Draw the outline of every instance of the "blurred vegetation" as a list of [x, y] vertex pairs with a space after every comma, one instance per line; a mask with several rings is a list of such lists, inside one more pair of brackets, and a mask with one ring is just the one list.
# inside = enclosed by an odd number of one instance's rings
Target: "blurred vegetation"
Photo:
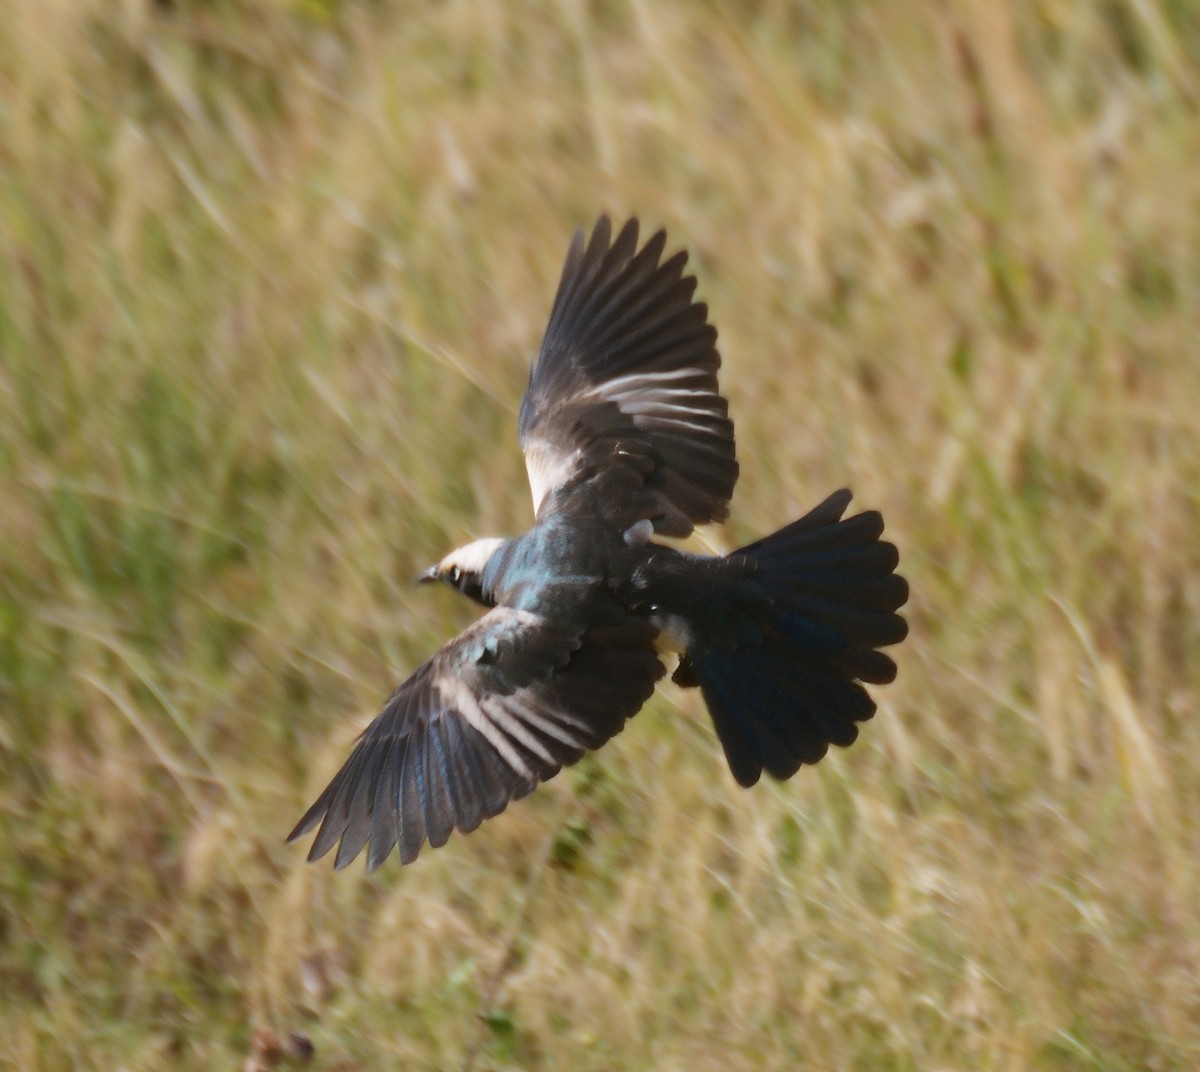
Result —
[[[617, 3], [14, 0], [0, 26], [0, 941], [0, 1067], [34, 1070], [257, 1067], [299, 1061], [262, 1041], [299, 1031], [315, 1045], [314, 1069], [508, 1069], [1185, 1070], [1200, 1066], [1200, 420], [1200, 14], [1189, 0]], [[530, 522], [514, 416], [571, 230], [605, 211], [637, 214], [687, 247], [719, 329], [744, 471], [723, 547], [779, 526], [843, 483], [886, 516], [915, 593], [900, 676], [858, 744], [784, 784], [737, 790], [695, 695], [664, 691], [613, 744], [466, 839], [371, 876], [310, 866], [281, 840], [394, 683], [472, 616], [451, 594], [412, 590], [410, 577], [454, 544]]]

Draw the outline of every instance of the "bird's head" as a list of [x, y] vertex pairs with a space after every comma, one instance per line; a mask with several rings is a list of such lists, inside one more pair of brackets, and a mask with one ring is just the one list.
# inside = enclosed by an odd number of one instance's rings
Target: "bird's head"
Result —
[[493, 602], [484, 596], [482, 584], [483, 570], [493, 555], [506, 542], [501, 538], [483, 538], [472, 542], [451, 552], [435, 565], [422, 573], [418, 579], [421, 583], [439, 581], [447, 583], [471, 599], [486, 606], [492, 606]]

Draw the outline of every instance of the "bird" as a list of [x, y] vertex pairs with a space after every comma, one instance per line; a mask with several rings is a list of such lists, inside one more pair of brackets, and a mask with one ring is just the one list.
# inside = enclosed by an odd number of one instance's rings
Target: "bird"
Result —
[[614, 236], [611, 218], [602, 214], [587, 237], [578, 229], [571, 240], [541, 346], [532, 364], [517, 423], [536, 515], [531, 529], [516, 538], [483, 537], [451, 552], [419, 578], [449, 585], [486, 610], [396, 688], [335, 776], [287, 837], [290, 843], [317, 829], [307, 859], [319, 860], [337, 846], [334, 867], [341, 870], [367, 847], [367, 868], [374, 871], [396, 850], [403, 865], [414, 861], [425, 844], [442, 847], [456, 830], [466, 834], [616, 735], [650, 698], [674, 658], [673, 682], [700, 690], [735, 782], [750, 788], [765, 773], [782, 781], [824, 757], [830, 745], [849, 746], [877, 706], [865, 686], [887, 684], [897, 676], [896, 662], [881, 649], [905, 639], [908, 584], [896, 571], [900, 556], [876, 510], [845, 517], [852, 492], [838, 489], [803, 516], [776, 532], [725, 555], [696, 554], [662, 540], [689, 536], [697, 525], [725, 522], [739, 471], [733, 425], [719, 386], [717, 336], [682, 249], [666, 258], [667, 234], [661, 228], [639, 246], [639, 220], [631, 217]]

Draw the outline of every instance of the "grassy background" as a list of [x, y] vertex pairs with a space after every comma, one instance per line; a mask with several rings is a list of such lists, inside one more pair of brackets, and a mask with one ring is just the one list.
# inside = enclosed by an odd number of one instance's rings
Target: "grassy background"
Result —
[[[618, 2], [374, 4], [13, 0], [0, 23], [0, 987], [0, 1066], [17, 1069], [236, 1069], [271, 1032], [311, 1037], [317, 1069], [512, 1069], [1183, 1070], [1200, 1066], [1200, 164], [1200, 18], [1187, 0], [905, 0], [750, 4]], [[779, 526], [843, 483], [885, 514], [914, 592], [900, 676], [858, 744], [784, 784], [737, 790], [695, 695], [664, 691], [613, 744], [466, 839], [372, 877], [310, 866], [281, 840], [393, 684], [472, 615], [450, 592], [414, 591], [409, 578], [456, 543], [531, 520], [514, 416], [571, 230], [604, 211], [638, 214], [689, 248], [720, 335], [744, 470], [724, 546]]]

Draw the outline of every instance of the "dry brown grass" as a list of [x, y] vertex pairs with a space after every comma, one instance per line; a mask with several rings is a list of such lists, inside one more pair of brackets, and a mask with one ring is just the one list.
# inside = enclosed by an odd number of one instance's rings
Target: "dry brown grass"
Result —
[[[235, 1068], [258, 1028], [309, 1034], [319, 1068], [678, 1070], [1191, 1069], [1200, 1064], [1200, 547], [1200, 72], [1200, 20], [1182, 1], [757, 3], [738, 11], [705, 3], [399, 4], [18, 0], [0, 23], [0, 966], [0, 1065], [21, 1069]], [[409, 587], [416, 570], [471, 535], [520, 530], [530, 519], [513, 418], [569, 233], [602, 211], [635, 212], [689, 248], [721, 339], [744, 471], [725, 545], [775, 527], [843, 483], [887, 517], [914, 591], [901, 675], [858, 745], [785, 784], [736, 789], [695, 695], [665, 692], [610, 747], [476, 832], [404, 869], [332, 874], [280, 840], [394, 681], [470, 617], [469, 607]]]

